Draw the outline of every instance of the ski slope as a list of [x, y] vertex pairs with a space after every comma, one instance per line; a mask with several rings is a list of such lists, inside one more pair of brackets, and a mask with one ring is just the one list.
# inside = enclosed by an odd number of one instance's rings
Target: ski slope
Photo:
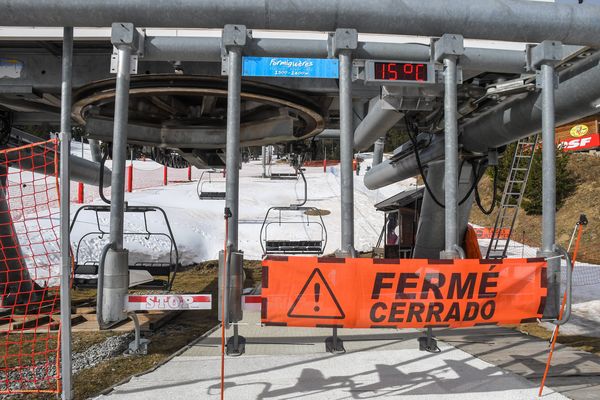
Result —
[[[136, 190], [125, 195], [129, 205], [149, 205], [162, 207], [168, 215], [180, 254], [180, 260], [184, 265], [215, 259], [222, 248], [225, 236], [224, 200], [199, 200], [197, 193], [197, 181], [186, 183], [177, 183], [155, 188]], [[302, 180], [272, 180], [262, 177], [262, 166], [260, 161], [253, 161], [244, 165], [240, 172], [239, 247], [244, 253], [246, 259], [261, 259], [263, 254], [259, 240], [262, 223], [269, 207], [284, 206], [301, 202], [304, 196], [304, 186]], [[315, 207], [329, 213], [323, 217], [327, 232], [326, 253], [331, 253], [340, 248], [340, 179], [338, 166], [330, 166], [325, 174], [322, 167], [307, 167], [305, 173], [308, 184], [308, 200], [306, 206]], [[371, 250], [376, 243], [383, 227], [383, 215], [375, 211], [374, 204], [403, 190], [416, 185], [416, 181], [412, 179], [375, 191], [368, 190], [363, 183], [363, 176], [354, 175], [355, 195], [355, 226], [356, 248], [360, 251]], [[306, 226], [306, 215], [290, 212], [282, 216], [283, 223], [280, 228], [276, 223], [270, 229], [276, 239], [300, 240], [312, 237], [319, 233], [312, 230], [313, 226]], [[165, 243], [135, 239], [125, 243], [132, 253], [155, 260], [164, 259], [169, 250]], [[76, 224], [71, 238], [74, 245], [96, 224], [95, 215], [89, 214]], [[91, 257], [97, 255], [108, 238], [92, 240], [83, 250]], [[126, 216], [125, 231], [143, 231], [143, 220], [134, 216]], [[153, 161], [136, 161], [134, 165], [136, 169], [156, 170], [162, 172]], [[166, 233], [165, 226], [158, 217], [149, 219], [149, 228]], [[225, 182], [214, 182], [206, 187], [210, 191], [225, 191]], [[292, 168], [284, 164], [272, 166], [273, 171], [291, 172]], [[101, 226], [108, 230], [108, 218], [101, 220]], [[79, 205], [72, 205], [72, 214], [78, 209]], [[370, 160], [364, 162], [361, 171], [365, 169]], [[319, 219], [311, 217], [311, 222]]]

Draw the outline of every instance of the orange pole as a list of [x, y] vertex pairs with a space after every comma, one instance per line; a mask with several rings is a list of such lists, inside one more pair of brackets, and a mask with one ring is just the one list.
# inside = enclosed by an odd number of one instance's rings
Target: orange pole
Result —
[[[556, 342], [559, 334], [559, 330], [560, 326], [558, 324], [554, 330], [552, 338], [550, 351], [548, 357], [544, 373], [542, 379], [539, 391], [538, 396], [541, 396], [543, 391], [551, 363]], [[583, 225], [578, 223], [578, 232], [572, 259], [572, 267], [574, 268], [579, 248]], [[562, 299], [561, 308], [559, 314], [559, 319], [562, 318], [563, 313], [566, 305], [567, 295], [565, 291]]]
[[190, 164], [188, 167], [188, 172], [187, 170], [188, 176], [187, 174], [188, 180], [189, 181], [193, 180], [192, 179], [192, 168]]
[[168, 175], [168, 170], [166, 165], [164, 165], [163, 172], [163, 185], [165, 186], [167, 185]]

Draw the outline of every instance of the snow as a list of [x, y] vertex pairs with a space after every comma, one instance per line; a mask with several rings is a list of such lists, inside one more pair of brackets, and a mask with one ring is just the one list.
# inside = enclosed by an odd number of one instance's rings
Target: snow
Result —
[[[140, 205], [157, 206], [163, 208], [168, 216], [180, 254], [180, 262], [185, 265], [215, 259], [222, 248], [225, 235], [224, 200], [199, 200], [197, 193], [197, 181], [187, 183], [179, 183], [125, 193], [129, 205]], [[303, 201], [304, 189], [302, 180], [273, 180], [262, 178], [262, 166], [260, 160], [244, 164], [240, 172], [239, 247], [244, 253], [246, 259], [261, 259], [263, 253], [259, 240], [261, 227], [267, 210], [274, 206], [286, 206]], [[322, 167], [307, 167], [305, 173], [308, 185], [308, 201], [306, 205], [331, 212], [322, 216], [327, 232], [327, 245], [324, 253], [331, 253], [340, 248], [340, 185], [339, 166], [330, 166], [325, 174]], [[371, 192], [363, 185], [363, 176], [354, 175], [355, 195], [355, 225], [356, 248], [360, 251], [371, 250], [380, 235], [383, 224], [383, 216], [374, 209], [374, 204], [416, 184], [413, 179]], [[273, 239], [304, 240], [310, 238], [320, 239], [320, 231], [312, 222], [318, 221], [318, 217], [310, 217], [311, 225], [306, 225], [307, 216], [299, 212], [287, 212], [281, 216], [283, 224], [279, 226], [277, 213], [273, 213], [275, 224], [268, 226]], [[144, 254], [152, 260], [162, 260], [168, 257], [169, 247], [165, 241], [145, 240], [140, 236], [133, 239], [126, 239], [126, 247], [134, 254]], [[92, 227], [96, 227], [96, 219], [93, 212], [82, 213], [72, 233], [72, 241], [75, 245]], [[84, 256], [96, 257], [107, 240], [94, 235], [84, 239], [82, 251]], [[140, 216], [127, 215], [125, 222], [125, 231], [143, 232], [143, 221]], [[166, 226], [157, 215], [152, 215], [148, 219], [149, 230], [167, 233]], [[163, 167], [151, 161], [136, 161], [133, 168], [159, 172]], [[205, 185], [207, 191], [224, 190], [224, 183], [214, 181]], [[108, 232], [108, 213], [100, 219], [101, 227]], [[277, 172], [293, 172], [290, 166], [276, 165]], [[79, 205], [72, 205], [72, 215], [78, 209]], [[363, 173], [370, 160], [361, 166]]]

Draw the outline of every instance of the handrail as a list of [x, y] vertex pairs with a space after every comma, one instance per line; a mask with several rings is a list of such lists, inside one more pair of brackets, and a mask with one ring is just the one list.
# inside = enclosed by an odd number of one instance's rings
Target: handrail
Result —
[[567, 251], [562, 247], [558, 245], [555, 245], [555, 251], [560, 252], [565, 259], [567, 264], [566, 269], [567, 273], [566, 284], [566, 290], [565, 288], [567, 298], [564, 311], [557, 320], [553, 321], [554, 324], [558, 326], [565, 324], [569, 320], [571, 315], [572, 297], [572, 274], [573, 266], [571, 260]]

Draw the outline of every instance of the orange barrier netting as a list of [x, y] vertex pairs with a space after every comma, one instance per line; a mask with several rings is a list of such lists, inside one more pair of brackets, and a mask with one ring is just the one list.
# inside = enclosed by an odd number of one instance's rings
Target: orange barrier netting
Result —
[[0, 345], [2, 360], [0, 367], [0, 393], [22, 393], [59, 392], [59, 312], [60, 258], [59, 235], [60, 219], [57, 174], [57, 140], [0, 151], [0, 286], [2, 290], [2, 302], [0, 310]]

